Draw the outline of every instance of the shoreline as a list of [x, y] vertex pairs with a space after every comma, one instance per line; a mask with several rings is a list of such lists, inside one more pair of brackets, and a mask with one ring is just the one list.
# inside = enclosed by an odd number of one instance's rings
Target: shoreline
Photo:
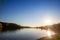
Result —
[[60, 40], [60, 33], [53, 35], [50, 36], [52, 37], [48, 37], [48, 36], [37, 39], [38, 40]]

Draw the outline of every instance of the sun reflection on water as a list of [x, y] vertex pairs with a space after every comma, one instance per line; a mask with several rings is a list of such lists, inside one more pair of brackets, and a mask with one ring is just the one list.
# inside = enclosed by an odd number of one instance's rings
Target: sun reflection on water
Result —
[[53, 35], [55, 35], [55, 33], [48, 29], [47, 34], [50, 39], [52, 36]]
[[51, 36], [51, 31], [48, 30], [47, 33], [50, 38]]

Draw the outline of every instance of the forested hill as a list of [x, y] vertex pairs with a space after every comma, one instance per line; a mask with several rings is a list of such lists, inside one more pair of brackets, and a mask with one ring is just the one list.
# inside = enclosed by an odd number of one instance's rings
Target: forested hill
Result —
[[12, 30], [20, 29], [22, 26], [18, 25], [14, 23], [12, 23], [0, 22], [0, 31]]

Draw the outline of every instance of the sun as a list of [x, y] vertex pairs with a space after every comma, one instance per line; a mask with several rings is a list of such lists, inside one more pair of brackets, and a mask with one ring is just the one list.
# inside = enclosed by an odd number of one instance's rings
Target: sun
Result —
[[50, 19], [46, 19], [45, 21], [45, 25], [51, 25], [52, 24], [52, 20]]

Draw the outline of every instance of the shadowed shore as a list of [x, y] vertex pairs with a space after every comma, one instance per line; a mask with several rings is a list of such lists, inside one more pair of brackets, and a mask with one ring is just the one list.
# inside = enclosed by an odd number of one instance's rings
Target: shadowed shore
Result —
[[0, 23], [0, 32], [7, 31], [11, 31], [24, 28], [31, 28], [27, 26], [16, 25], [18, 24], [13, 23], [1, 22]]

